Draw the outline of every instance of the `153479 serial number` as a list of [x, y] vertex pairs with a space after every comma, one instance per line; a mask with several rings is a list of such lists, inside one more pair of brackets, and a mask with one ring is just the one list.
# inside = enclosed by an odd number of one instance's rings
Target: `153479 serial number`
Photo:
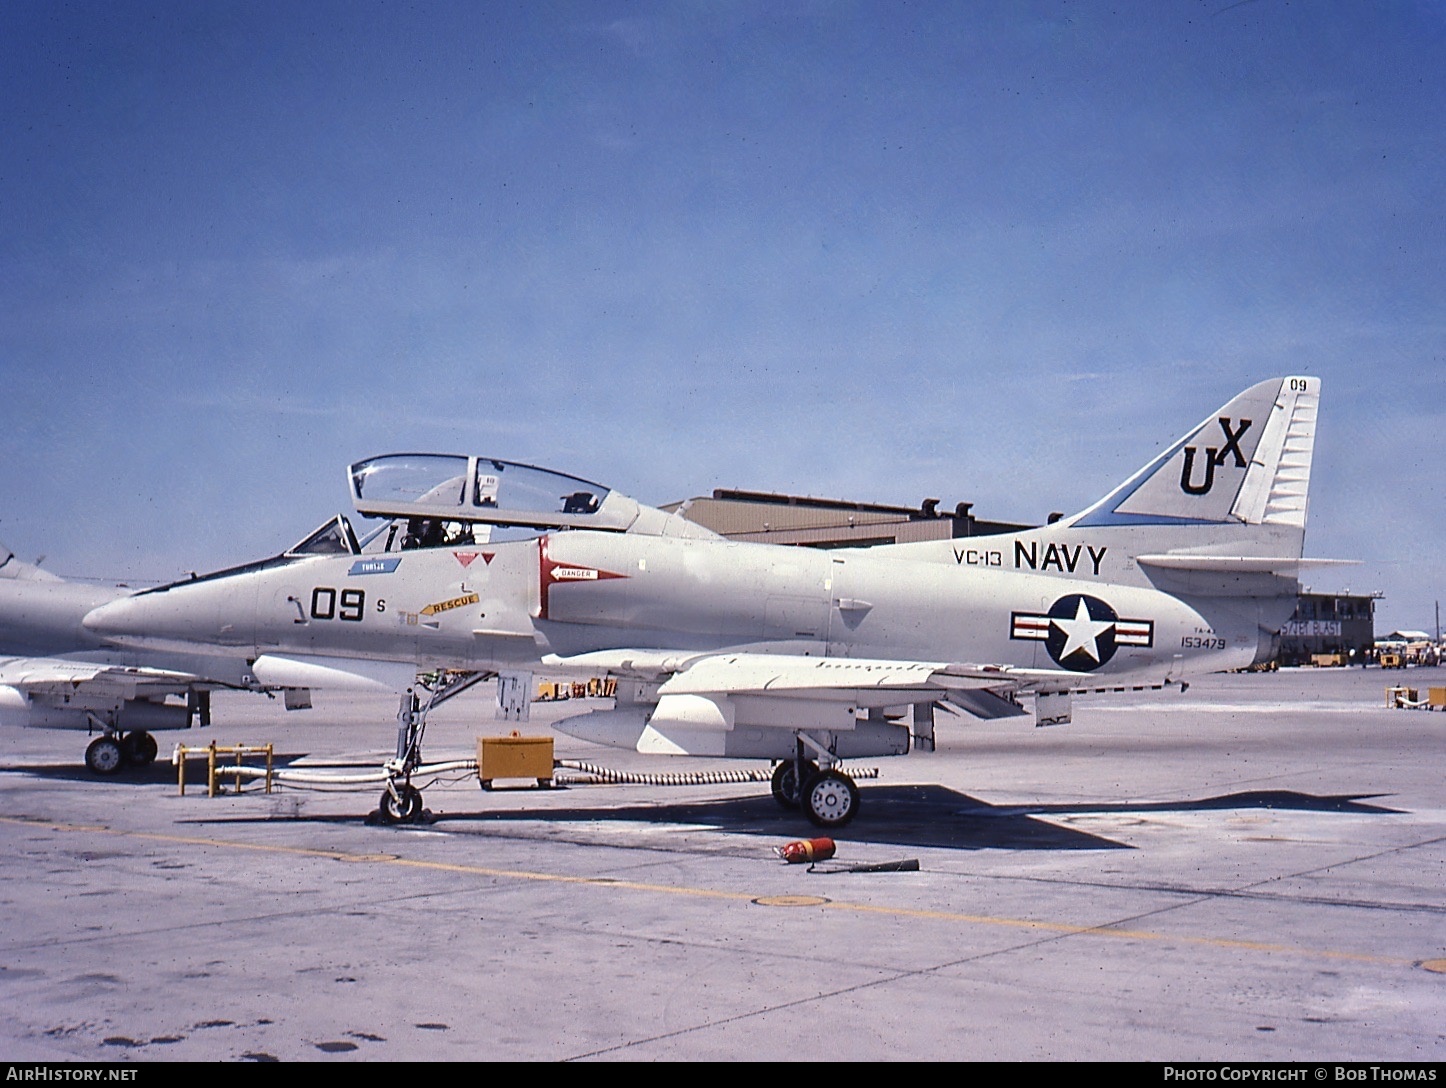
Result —
[[1225, 639], [1212, 636], [1183, 636], [1181, 642], [1182, 647], [1192, 649], [1224, 650], [1227, 644]]

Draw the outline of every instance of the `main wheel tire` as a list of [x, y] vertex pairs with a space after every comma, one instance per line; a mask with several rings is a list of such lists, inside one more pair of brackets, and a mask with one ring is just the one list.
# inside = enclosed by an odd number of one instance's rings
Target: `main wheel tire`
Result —
[[121, 752], [126, 763], [133, 766], [147, 766], [154, 762], [158, 753], [158, 745], [153, 736], [144, 731], [134, 731], [125, 735], [120, 742]]
[[805, 785], [804, 798], [804, 808], [810, 821], [821, 828], [830, 829], [841, 828], [850, 822], [856, 814], [860, 803], [860, 794], [857, 786], [849, 776], [835, 770], [826, 770], [812, 777]]
[[386, 823], [411, 823], [420, 816], [422, 809], [422, 794], [416, 787], [405, 785], [398, 788], [396, 797], [389, 789], [383, 792], [379, 805], [379, 814]]
[[100, 776], [114, 776], [123, 769], [125, 758], [120, 743], [110, 736], [102, 736], [92, 741], [86, 750], [85, 761], [87, 768], [93, 773]]
[[[772, 794], [776, 802], [784, 809], [795, 810], [800, 807], [800, 800], [797, 777], [797, 761], [789, 759], [782, 762], [774, 769], [771, 781]], [[817, 772], [817, 766], [811, 761], [805, 761], [805, 780], [810, 778]]]

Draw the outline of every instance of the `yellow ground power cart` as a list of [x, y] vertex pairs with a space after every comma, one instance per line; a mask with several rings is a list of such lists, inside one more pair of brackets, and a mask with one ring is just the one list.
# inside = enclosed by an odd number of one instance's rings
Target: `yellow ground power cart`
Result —
[[477, 773], [483, 790], [491, 790], [496, 779], [534, 779], [538, 788], [552, 788], [554, 766], [553, 741], [552, 736], [523, 736], [516, 730], [506, 737], [478, 737]]

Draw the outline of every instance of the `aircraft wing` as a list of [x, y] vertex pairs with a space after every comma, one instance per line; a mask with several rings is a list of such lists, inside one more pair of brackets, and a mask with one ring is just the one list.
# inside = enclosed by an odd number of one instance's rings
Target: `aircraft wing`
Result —
[[814, 698], [835, 696], [841, 701], [851, 701], [858, 692], [917, 693], [939, 697], [950, 690], [979, 689], [1019, 692], [1078, 690], [1092, 680], [1091, 674], [987, 664], [836, 658], [744, 652], [733, 653], [650, 650], [601, 650], [574, 656], [544, 658], [543, 667], [571, 673], [605, 674], [649, 682], [662, 682], [661, 694], [695, 693], [796, 695]]
[[542, 659], [543, 671], [568, 675], [607, 675], [620, 681], [614, 710], [596, 709], [552, 722], [554, 729], [583, 740], [645, 752], [742, 757], [790, 758], [795, 732], [834, 738], [826, 742], [841, 758], [906, 752], [907, 735], [880, 712], [909, 705], [938, 705], [956, 713], [987, 719], [1032, 715], [1017, 696], [1033, 694], [1032, 718], [1039, 726], [1069, 722], [1072, 694], [1100, 689], [1100, 679], [1092, 674], [977, 663], [837, 658], [745, 652], [701, 652], [624, 649]]
[[28, 694], [71, 695], [83, 689], [115, 695], [128, 699], [147, 695], [181, 692], [204, 681], [193, 674], [169, 670], [47, 657], [0, 658], [0, 686]]
[[[190, 722], [193, 703], [204, 724], [208, 714], [205, 692], [230, 685], [185, 671], [61, 657], [0, 657], [0, 725], [87, 728], [104, 721], [126, 731], [185, 727]], [[167, 702], [167, 696], [186, 695], [185, 704]], [[192, 700], [192, 692], [199, 693], [200, 701]]]

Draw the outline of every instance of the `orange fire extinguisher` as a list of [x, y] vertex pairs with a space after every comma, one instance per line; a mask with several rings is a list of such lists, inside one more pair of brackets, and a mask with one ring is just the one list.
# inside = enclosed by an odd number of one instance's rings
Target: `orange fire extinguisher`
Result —
[[779, 857], [790, 864], [809, 863], [831, 859], [836, 855], [836, 845], [833, 839], [824, 837], [812, 839], [795, 841], [774, 849]]

